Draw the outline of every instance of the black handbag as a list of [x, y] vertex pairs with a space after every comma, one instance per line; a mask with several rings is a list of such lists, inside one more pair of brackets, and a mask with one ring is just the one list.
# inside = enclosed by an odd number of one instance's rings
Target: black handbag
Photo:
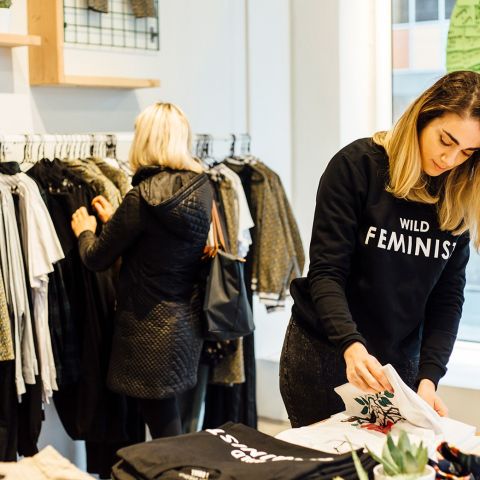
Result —
[[206, 256], [210, 258], [210, 269], [206, 285], [206, 290], [203, 308], [206, 321], [205, 338], [209, 340], [232, 340], [250, 334], [254, 329], [252, 309], [248, 300], [244, 277], [244, 260], [227, 252], [217, 208], [215, 202], [212, 203], [213, 247], [206, 247]]

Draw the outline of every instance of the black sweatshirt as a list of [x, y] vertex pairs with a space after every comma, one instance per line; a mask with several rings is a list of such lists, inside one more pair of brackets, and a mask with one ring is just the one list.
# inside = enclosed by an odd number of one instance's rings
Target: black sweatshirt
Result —
[[327, 167], [320, 181], [317, 197], [310, 250], [310, 264], [308, 277], [292, 281], [291, 292], [294, 299], [293, 315], [300, 323], [313, 328], [316, 334], [329, 340], [343, 352], [352, 342], [359, 341], [383, 364], [403, 365], [408, 361], [419, 361], [418, 381], [425, 378], [437, 383], [446, 371], [446, 366], [455, 341], [464, 300], [465, 270], [469, 255], [469, 235], [454, 236], [439, 229], [436, 206], [399, 199], [386, 191], [388, 180], [388, 158], [384, 149], [368, 138], [355, 141], [336, 154]]

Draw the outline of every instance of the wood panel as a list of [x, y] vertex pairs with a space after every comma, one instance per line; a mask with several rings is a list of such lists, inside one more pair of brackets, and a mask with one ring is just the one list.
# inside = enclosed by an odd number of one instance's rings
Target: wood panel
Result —
[[28, 0], [28, 25], [29, 33], [41, 36], [42, 40], [42, 47], [34, 49], [30, 48], [29, 54], [30, 80], [31, 85], [54, 84], [64, 82], [63, 38], [63, 0]]
[[29, 48], [30, 84], [37, 86], [59, 86], [105, 88], [121, 88], [126, 89], [159, 87], [159, 80], [153, 79], [114, 77], [93, 77], [89, 76], [65, 75], [64, 66], [64, 23], [63, 0], [28, 0], [28, 26], [30, 34], [40, 36], [42, 40], [41, 48]]
[[122, 77], [101, 77], [79, 76], [75, 76], [65, 75], [63, 85], [68, 86], [88, 87], [109, 88], [146, 88], [157, 87], [161, 84], [158, 80], [152, 79], [141, 79]]
[[36, 35], [28, 35], [5, 33], [0, 33], [0, 47], [8, 47], [31, 46], [41, 46], [41, 37]]

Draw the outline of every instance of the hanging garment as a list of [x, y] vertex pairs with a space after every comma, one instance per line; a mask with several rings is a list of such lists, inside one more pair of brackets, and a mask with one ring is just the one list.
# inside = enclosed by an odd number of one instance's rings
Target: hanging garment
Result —
[[238, 235], [239, 225], [238, 210], [236, 206], [237, 201], [235, 192], [232, 185], [231, 181], [227, 179], [223, 179], [218, 181], [217, 187], [222, 207], [222, 209], [226, 226], [225, 232], [228, 239], [230, 250], [233, 255], [237, 255], [238, 251]]
[[[257, 190], [263, 188], [263, 193], [257, 192], [260, 202], [260, 208], [256, 210], [259, 217], [256, 223], [261, 224], [256, 267], [253, 273], [253, 282], [260, 301], [266, 305], [269, 312], [283, 307], [290, 283], [293, 279], [302, 275], [305, 259], [304, 252], [297, 224], [279, 176], [260, 161], [252, 164], [252, 169], [257, 171], [263, 179], [263, 186], [258, 186]], [[279, 230], [282, 234], [278, 234]]]
[[95, 11], [102, 13], [108, 13], [109, 11], [109, 0], [88, 0], [88, 8]]
[[252, 241], [250, 231], [255, 225], [252, 218], [243, 186], [239, 177], [235, 172], [226, 165], [222, 163], [212, 169], [217, 175], [220, 174], [223, 179], [219, 181], [220, 192], [222, 203], [227, 204], [228, 208], [225, 212], [227, 222], [228, 232], [231, 237], [230, 244], [232, 252], [242, 258], [247, 256]]
[[132, 187], [129, 179], [127, 175], [119, 168], [111, 165], [104, 159], [97, 157], [93, 157], [91, 160], [99, 167], [101, 171], [107, 178], [113, 182], [120, 192], [122, 199]]
[[226, 160], [227, 166], [241, 176], [245, 192], [247, 189], [244, 182], [247, 178], [250, 183], [248, 190], [249, 206], [255, 226], [251, 231], [252, 239], [251, 255], [252, 267], [252, 289], [258, 294], [259, 298], [267, 307], [268, 312], [284, 308], [290, 281], [300, 275], [303, 269], [305, 260], [304, 252], [297, 225], [280, 179], [278, 175], [257, 159], [248, 158], [248, 163], [233, 163], [230, 158]]
[[66, 258], [58, 263], [62, 268], [62, 280], [70, 307], [61, 309], [68, 314], [62, 317], [61, 349], [67, 357], [71, 351], [79, 356], [80, 369], [76, 363], [69, 364], [74, 379], [60, 386], [59, 391], [54, 393], [55, 406], [63, 426], [71, 439], [86, 440], [87, 468], [90, 473], [98, 473], [106, 479], [116, 459], [115, 452], [121, 447], [144, 440], [145, 431], [143, 422], [136, 409], [131, 406], [126, 398], [110, 391], [106, 385], [106, 380], [111, 350], [114, 312], [116, 297], [114, 284], [115, 278], [112, 269], [98, 273], [89, 272], [83, 265], [79, 256], [76, 239], [70, 226], [72, 213], [82, 206], [90, 205], [92, 200], [98, 193], [89, 185], [81, 181], [75, 173], [69, 169], [68, 162], [54, 161], [39, 161], [28, 172], [48, 194], [48, 206]]
[[113, 182], [104, 175], [99, 167], [91, 161], [85, 160], [68, 160], [66, 163], [68, 167], [68, 170], [75, 174], [81, 180], [92, 187], [98, 195], [102, 195], [110, 202], [114, 209], [117, 209], [123, 199], [120, 192]]
[[[137, 478], [152, 479], [199, 478], [209, 478], [221, 480], [249, 480], [253, 479], [272, 480], [308, 479], [329, 480], [336, 476], [340, 476], [345, 480], [358, 479], [351, 455], [332, 455], [282, 442], [241, 424], [228, 423], [220, 427], [182, 436], [155, 440], [123, 449], [119, 453], [121, 460], [112, 470], [112, 478], [119, 480], [132, 480]], [[362, 466], [370, 472], [376, 463], [365, 453], [358, 452]]]
[[24, 458], [18, 462], [0, 463], [0, 477], [6, 480], [93, 480], [93, 477], [83, 472], [61, 455], [51, 446], [47, 446], [40, 452], [32, 457]]
[[[137, 18], [156, 17], [156, 13], [154, 4], [154, 0], [130, 0], [133, 13]], [[109, 13], [109, 4], [108, 0], [88, 0], [88, 8], [98, 12], [105, 13]], [[11, 1], [9, 0], [2, 0], [5, 1]]]
[[128, 193], [118, 211], [105, 226], [101, 236], [97, 238], [92, 232], [83, 232], [79, 238], [79, 248], [83, 262], [89, 269], [97, 271], [105, 269], [122, 256], [122, 268], [120, 274], [117, 314], [109, 373], [108, 384], [112, 390], [137, 398], [164, 398], [192, 388], [196, 383], [199, 358], [202, 344], [200, 286], [201, 259], [209, 228], [212, 196], [211, 188], [207, 175], [161, 167], [141, 168], [134, 179], [134, 188]]
[[0, 362], [0, 461], [16, 461], [17, 457], [18, 435], [18, 400], [15, 382], [15, 362], [13, 360]]
[[32, 322], [28, 299], [24, 265], [21, 244], [15, 214], [15, 207], [10, 187], [0, 182], [0, 205], [1, 209], [0, 222], [0, 258], [6, 291], [7, 302], [12, 312], [14, 328], [15, 362], [15, 378], [17, 393], [20, 397], [25, 391], [25, 384], [35, 384], [35, 376], [39, 374], [37, 358], [34, 345]]
[[14, 359], [14, 351], [10, 317], [8, 309], [2, 271], [0, 267], [0, 361], [5, 361]]
[[430, 458], [435, 459], [435, 446], [444, 439], [460, 444], [468, 440], [475, 435], [475, 427], [444, 417], [440, 417], [429, 405], [404, 383], [391, 365], [385, 365], [383, 371], [393, 388], [394, 393], [386, 392], [375, 394], [367, 394], [348, 383], [334, 389], [345, 403], [345, 411], [335, 415], [325, 421], [310, 426], [287, 430], [277, 435], [279, 439], [325, 452], [336, 453], [344, 453], [351, 449], [350, 443], [355, 448], [367, 447], [380, 457], [389, 432], [395, 439], [404, 430], [415, 444], [421, 441], [429, 448]]
[[216, 384], [225, 385], [240, 384], [245, 382], [244, 354], [243, 351], [243, 338], [232, 340], [235, 344], [235, 349], [233, 353], [222, 358], [212, 369], [210, 380], [211, 383]]
[[44, 397], [47, 402], [57, 388], [56, 377], [56, 372], [51, 342], [50, 331], [48, 323], [48, 274], [53, 272], [53, 264], [65, 257], [51, 219], [35, 182], [24, 173], [19, 173], [12, 176], [1, 175], [0, 181], [16, 189], [19, 196], [19, 208], [23, 250], [26, 260], [30, 286], [32, 290], [32, 298], [33, 316], [38, 342]]
[[[226, 422], [231, 421], [245, 424], [253, 428], [257, 428], [256, 387], [256, 373], [255, 356], [254, 333], [243, 338], [243, 345], [245, 380], [243, 384], [225, 385], [208, 384], [205, 401], [205, 411], [203, 428], [214, 428]], [[252, 169], [244, 164], [239, 166], [231, 166], [240, 177], [248, 204], [249, 209], [252, 213], [252, 218], [256, 218], [255, 212], [256, 204], [252, 198]], [[251, 283], [254, 254], [253, 247], [246, 256], [245, 273], [245, 280], [250, 302], [252, 305], [252, 296]], [[256, 233], [259, 226], [255, 226], [251, 231], [252, 245], [256, 243]]]
[[49, 324], [56, 369], [57, 375], [57, 383], [60, 389], [62, 385], [68, 385], [78, 381], [80, 374], [80, 358], [78, 340], [78, 325], [73, 320], [74, 316], [71, 310], [71, 305], [64, 279], [65, 274], [64, 271], [65, 266], [64, 262], [54, 264], [54, 271], [49, 276], [48, 305], [49, 303]]
[[138, 18], [152, 17], [156, 17], [156, 13], [155, 9], [154, 0], [130, 0], [133, 13]]

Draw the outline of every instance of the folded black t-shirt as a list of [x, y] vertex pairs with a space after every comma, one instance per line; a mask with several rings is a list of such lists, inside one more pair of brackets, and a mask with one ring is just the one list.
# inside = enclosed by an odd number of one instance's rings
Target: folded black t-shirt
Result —
[[[293, 479], [326, 480], [341, 475], [345, 480], [357, 478], [351, 454], [333, 455], [281, 441], [243, 425], [229, 422], [221, 427], [191, 434], [159, 439], [135, 445], [119, 450], [118, 455], [122, 460], [113, 468], [112, 477], [117, 480], [145, 479], [222, 480], [242, 480], [263, 479], [289, 480]], [[367, 470], [371, 470], [375, 464], [367, 454], [358, 452], [361, 462]]]

